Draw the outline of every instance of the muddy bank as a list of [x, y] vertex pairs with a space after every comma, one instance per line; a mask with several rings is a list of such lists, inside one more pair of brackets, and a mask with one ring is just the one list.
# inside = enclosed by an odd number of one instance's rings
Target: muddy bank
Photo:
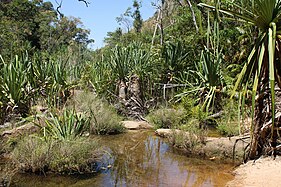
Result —
[[234, 172], [235, 176], [234, 180], [230, 181], [226, 186], [231, 187], [263, 187], [267, 186], [274, 187], [279, 187], [280, 185], [281, 163], [281, 158], [277, 157], [274, 161], [272, 157], [264, 157], [266, 158], [261, 158], [255, 161], [250, 161], [245, 164], [239, 166]]

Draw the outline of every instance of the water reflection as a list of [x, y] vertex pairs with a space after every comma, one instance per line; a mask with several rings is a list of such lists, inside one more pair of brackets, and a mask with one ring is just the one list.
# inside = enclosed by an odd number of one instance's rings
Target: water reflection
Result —
[[[160, 138], [153, 136], [152, 132], [142, 131], [144, 132], [129, 132], [125, 134], [100, 138], [103, 145], [109, 154], [105, 154], [101, 165], [99, 166], [100, 172], [94, 176], [72, 177], [39, 177], [39, 180], [33, 176], [21, 176], [15, 185], [18, 186], [54, 186], [55, 183], [58, 186], [129, 186], [127, 187], [136, 186], [154, 186], [158, 187], [167, 186], [195, 186], [223, 186], [234, 177], [230, 174], [231, 166], [193, 158], [189, 158], [174, 152], [174, 150]], [[53, 181], [60, 181], [59, 185]]]
[[[105, 170], [102, 176], [96, 177], [106, 178], [106, 185], [109, 186], [224, 186], [227, 181], [232, 179], [232, 175], [230, 174], [231, 166], [227, 165], [217, 164], [210, 161], [204, 161], [192, 158], [188, 158], [183, 155], [176, 154], [172, 148], [160, 138], [153, 136], [152, 132], [142, 131], [144, 132], [130, 132], [125, 135], [120, 135], [113, 137], [115, 138], [109, 137], [103, 138], [104, 145], [110, 150], [111, 155], [113, 155], [107, 164], [113, 166], [112, 169]], [[104, 184], [103, 182], [99, 184]]]

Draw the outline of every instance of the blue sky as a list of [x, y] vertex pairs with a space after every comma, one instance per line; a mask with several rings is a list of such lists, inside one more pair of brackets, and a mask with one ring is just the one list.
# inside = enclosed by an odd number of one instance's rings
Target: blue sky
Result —
[[[106, 35], [108, 31], [114, 31], [120, 25], [116, 22], [116, 18], [126, 11], [128, 7], [132, 6], [134, 0], [86, 0], [90, 2], [89, 7], [86, 7], [84, 3], [77, 0], [63, 0], [61, 11], [65, 16], [72, 16], [77, 17], [81, 19], [84, 25], [84, 27], [91, 30], [90, 38], [94, 39], [95, 43], [90, 47], [94, 49], [99, 48], [103, 46], [103, 40]], [[141, 10], [142, 18], [145, 20], [152, 16], [155, 11], [154, 7], [151, 6], [151, 2], [155, 2], [157, 0], [142, 0], [142, 5]], [[58, 6], [55, 0], [44, 0], [52, 2], [55, 8]], [[62, 0], [57, 0], [58, 3]]]

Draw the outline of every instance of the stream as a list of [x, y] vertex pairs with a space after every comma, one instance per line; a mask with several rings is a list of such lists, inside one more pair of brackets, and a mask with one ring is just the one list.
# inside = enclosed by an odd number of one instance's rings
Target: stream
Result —
[[32, 174], [22, 174], [16, 175], [13, 179], [12, 186], [25, 187], [34, 187], [38, 186], [51, 187], [57, 186], [86, 187], [90, 186], [97, 187], [125, 186], [132, 187], [137, 186], [144, 187], [149, 186], [153, 187], [155, 186], [160, 187], [164, 186], [171, 187], [191, 186], [194, 187], [205, 186], [209, 187], [214, 186], [225, 186], [226, 183], [234, 178], [231, 172], [233, 169], [233, 165], [219, 162], [188, 157], [179, 151], [168, 145], [165, 141], [166, 140], [156, 136], [150, 131], [129, 132], [128, 133], [110, 136], [100, 137], [100, 144], [105, 147], [105, 153], [97, 168], [98, 172], [96, 174], [75, 176], [64, 176], [54, 175], [40, 176]]

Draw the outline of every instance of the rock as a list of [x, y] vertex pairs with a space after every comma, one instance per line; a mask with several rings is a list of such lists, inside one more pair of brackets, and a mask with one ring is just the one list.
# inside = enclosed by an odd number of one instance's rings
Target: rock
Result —
[[123, 124], [126, 129], [131, 130], [149, 129], [153, 129], [153, 126], [148, 123], [144, 121], [122, 121]]
[[14, 137], [25, 134], [31, 134], [37, 132], [39, 129], [40, 128], [36, 126], [32, 123], [27, 123], [29, 124], [26, 124], [16, 128], [2, 132], [1, 136], [4, 137]]
[[14, 125], [12, 123], [8, 122], [7, 122], [2, 125], [0, 125], [1, 130], [3, 128], [10, 128]]
[[161, 137], [167, 138], [168, 136], [172, 135], [173, 132], [180, 133], [180, 130], [168, 129], [157, 129], [155, 132], [155, 134]]

